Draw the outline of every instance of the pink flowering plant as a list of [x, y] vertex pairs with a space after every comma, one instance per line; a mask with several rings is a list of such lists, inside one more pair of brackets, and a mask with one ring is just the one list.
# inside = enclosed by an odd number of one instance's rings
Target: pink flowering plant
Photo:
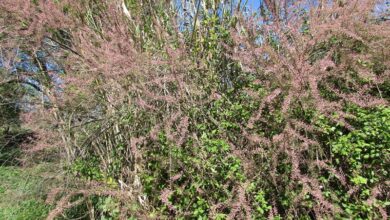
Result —
[[21, 45], [27, 50], [35, 51], [44, 39], [49, 38], [62, 48], [56, 58], [63, 64], [65, 71], [60, 93], [49, 79], [50, 73], [41, 67], [42, 92], [49, 99], [48, 103], [37, 103], [36, 122], [22, 121], [38, 137], [22, 147], [34, 152], [56, 147], [70, 176], [75, 175], [81, 183], [75, 188], [54, 189], [50, 200], [55, 207], [49, 214], [49, 220], [70, 212], [76, 218], [83, 208], [91, 219], [97, 217], [116, 219], [138, 218], [187, 219], [313, 219], [320, 218], [387, 219], [389, 206], [389, 172], [390, 120], [389, 101], [390, 29], [388, 3], [384, 1], [358, 0], [345, 1], [263, 0], [257, 13], [249, 14], [241, 1], [72, 1], [42, 1], [4, 0], [0, 7], [0, 28], [4, 50]]

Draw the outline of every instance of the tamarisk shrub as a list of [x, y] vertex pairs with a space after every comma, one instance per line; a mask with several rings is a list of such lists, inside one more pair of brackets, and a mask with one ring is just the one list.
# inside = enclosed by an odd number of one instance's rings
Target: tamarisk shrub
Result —
[[[282, 210], [286, 214], [307, 210], [308, 215], [321, 216], [343, 214], [363, 217], [386, 218], [387, 214], [383, 206], [377, 206], [378, 216], [368, 210], [366, 203], [356, 200], [355, 193], [364, 191], [368, 196], [375, 191], [365, 190], [350, 172], [351, 167], [335, 165], [332, 155], [337, 152], [336, 148], [327, 149], [328, 143], [319, 137], [324, 131], [324, 126], [318, 126], [317, 121], [325, 119], [329, 123], [338, 127], [340, 135], [347, 134], [351, 135], [359, 128], [354, 125], [355, 120], [361, 117], [351, 110], [351, 106], [358, 108], [369, 108], [388, 105], [388, 97], [384, 97], [380, 88], [388, 79], [389, 54], [385, 48], [389, 46], [388, 30], [388, 22], [377, 22], [372, 10], [378, 2], [372, 1], [349, 1], [342, 4], [329, 4], [308, 8], [305, 1], [297, 1], [288, 8], [285, 19], [275, 19], [270, 22], [261, 17], [255, 22], [258, 26], [254, 26], [252, 21], [241, 29], [231, 30], [236, 46], [232, 52], [233, 58], [241, 63], [243, 70], [257, 78], [267, 91], [274, 91], [263, 100], [258, 109], [242, 127], [242, 132], [249, 142], [267, 149], [273, 149], [269, 170], [261, 173], [271, 177], [270, 185], [277, 190], [271, 190], [270, 195], [278, 204], [271, 210]], [[356, 202], [352, 209], [349, 204], [333, 202], [339, 196], [333, 185], [337, 182], [350, 193], [346, 200]], [[381, 151], [388, 164], [388, 149], [383, 149], [379, 146], [386, 145], [386, 136], [379, 145], [373, 143], [364, 147], [363, 152], [371, 146], [375, 148], [374, 152]], [[277, 126], [279, 131], [275, 134], [267, 129], [270, 123], [266, 116], [281, 117]], [[385, 187], [387, 180], [377, 181], [371, 180], [371, 187], [375, 185]], [[379, 59], [383, 69], [380, 74], [376, 73], [375, 61]], [[323, 183], [324, 172], [336, 179]], [[289, 193], [292, 200], [282, 201]], [[371, 156], [359, 154], [359, 158]], [[372, 160], [363, 166], [370, 166]], [[348, 146], [341, 143], [340, 148]], [[284, 179], [288, 174], [291, 179]], [[383, 120], [389, 120], [386, 115]], [[287, 166], [283, 171], [281, 166]], [[385, 180], [389, 174], [384, 174]], [[366, 181], [361, 178], [360, 183]], [[352, 187], [354, 192], [348, 190]]]
[[[185, 29], [178, 15], [184, 12], [169, 1], [30, 1], [4, 1], [0, 8], [2, 19], [0, 25], [7, 37], [10, 48], [20, 45], [33, 52], [44, 37], [50, 37], [64, 49], [60, 58], [66, 70], [62, 92], [58, 93], [47, 79], [42, 90], [52, 103], [41, 108], [56, 127], [58, 146], [63, 151], [67, 170], [90, 182], [84, 189], [78, 189], [58, 201], [48, 218], [56, 218], [68, 209], [85, 204], [90, 217], [124, 218], [128, 217], [151, 218], [239, 219], [292, 218], [387, 218], [388, 194], [388, 138], [386, 127], [389, 121], [388, 100], [390, 25], [386, 19], [379, 19], [375, 8], [386, 3], [366, 0], [336, 1], [265, 1], [258, 16], [249, 16], [241, 11], [242, 7], [230, 1], [200, 1], [188, 6], [193, 13]], [[9, 25], [10, 20], [23, 25]], [[50, 74], [42, 68], [43, 77]], [[94, 203], [93, 196], [101, 196]]]

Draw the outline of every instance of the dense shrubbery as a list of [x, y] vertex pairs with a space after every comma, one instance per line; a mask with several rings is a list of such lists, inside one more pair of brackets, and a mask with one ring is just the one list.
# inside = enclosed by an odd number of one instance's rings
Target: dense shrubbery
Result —
[[[324, 190], [324, 193], [330, 195], [334, 192], [336, 196], [332, 198], [345, 210], [344, 217], [365, 218], [382, 218], [374, 211], [376, 206], [388, 207], [388, 199], [386, 196], [375, 199], [379, 191], [378, 184], [388, 182], [389, 151], [388, 144], [389, 138], [388, 133], [390, 117], [388, 107], [380, 107], [369, 110], [354, 107], [349, 110], [357, 117], [352, 122], [357, 129], [350, 132], [343, 132], [340, 126], [328, 124], [321, 119], [319, 125], [324, 131], [324, 137], [328, 138], [327, 144], [330, 148], [332, 161], [331, 165], [343, 171], [343, 181], [347, 181], [354, 190], [338, 186]], [[330, 173], [321, 177], [321, 181], [325, 184], [330, 184], [335, 176]], [[383, 190], [387, 190], [385, 184]]]
[[[335, 218], [371, 219], [386, 218], [389, 207], [389, 175], [390, 117], [389, 98], [390, 30], [388, 10], [373, 10], [387, 6], [384, 1], [321, 1], [317, 4], [312, 1], [286, 1], [280, 5], [273, 1], [264, 1], [260, 15], [250, 16], [233, 1], [204, 1], [171, 4], [165, 1], [126, 1], [119, 3], [115, 1], [37, 1], [31, 2], [6, 0], [0, 7], [0, 24], [9, 27], [4, 36], [18, 35], [15, 39], [6, 38], [8, 47], [20, 45], [32, 50], [40, 41], [48, 36], [65, 50], [58, 58], [64, 64], [66, 85], [59, 93], [49, 80], [52, 72], [42, 69], [42, 92], [50, 101], [37, 108], [35, 114], [40, 117], [24, 121], [33, 130], [48, 132], [45, 139], [41, 134], [32, 144], [39, 146], [58, 145], [64, 160], [66, 170], [88, 183], [77, 188], [57, 190], [50, 195], [58, 206], [49, 213], [49, 219], [60, 216], [111, 219], [175, 218], [182, 219], [292, 219]], [[10, 21], [23, 24], [10, 26]]]

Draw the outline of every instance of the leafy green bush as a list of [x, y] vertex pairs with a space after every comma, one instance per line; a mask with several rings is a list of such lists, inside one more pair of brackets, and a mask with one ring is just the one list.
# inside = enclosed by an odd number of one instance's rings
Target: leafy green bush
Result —
[[390, 108], [386, 107], [380, 107], [373, 110], [356, 109], [356, 121], [355, 121], [357, 129], [345, 135], [339, 137], [330, 143], [333, 155], [337, 164], [348, 170], [352, 182], [357, 185], [372, 185], [376, 183], [385, 181], [389, 176], [388, 172], [390, 167], [389, 161], [390, 151]]
[[[323, 194], [328, 195], [335, 193], [335, 202], [345, 211], [342, 217], [353, 216], [354, 219], [378, 218], [382, 217], [376, 212], [377, 208], [384, 210], [390, 205], [387, 198], [374, 196], [379, 187], [386, 187], [386, 182], [389, 178], [390, 160], [390, 150], [388, 146], [390, 146], [390, 107], [379, 107], [371, 109], [364, 109], [351, 106], [349, 109], [350, 114], [355, 116], [351, 121], [355, 128], [352, 132], [342, 130], [340, 126], [326, 123], [319, 126], [323, 128], [330, 147], [332, 161], [329, 165], [336, 168], [336, 170], [342, 170], [349, 184], [355, 190], [348, 193], [346, 188], [340, 185], [330, 185], [330, 189], [326, 190]], [[332, 184], [331, 177], [324, 175], [320, 180], [326, 184]]]
[[[150, 200], [154, 201], [161, 204], [161, 214], [164, 213], [176, 212], [182, 216], [189, 216], [199, 219], [208, 219], [209, 212], [212, 205], [225, 203], [232, 195], [235, 186], [246, 179], [242, 171], [240, 160], [231, 154], [231, 150], [228, 144], [223, 140], [213, 138], [214, 135], [203, 133], [200, 146], [189, 145], [196, 140], [189, 141], [187, 146], [183, 148], [176, 147], [168, 142], [164, 134], [160, 134], [160, 145], [148, 153], [150, 159], [147, 166], [147, 171], [142, 178], [144, 189]], [[173, 189], [169, 193], [168, 198], [164, 203], [160, 203], [160, 199], [155, 196], [164, 194], [163, 190], [167, 188]], [[219, 216], [224, 214], [222, 211]]]

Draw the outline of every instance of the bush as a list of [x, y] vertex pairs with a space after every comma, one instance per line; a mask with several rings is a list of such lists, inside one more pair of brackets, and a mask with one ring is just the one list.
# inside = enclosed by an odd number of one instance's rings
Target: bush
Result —
[[[60, 91], [50, 82], [51, 72], [41, 68], [42, 91], [50, 100], [39, 109], [39, 119], [49, 123], [39, 124], [50, 138], [40, 138], [41, 142], [59, 140], [67, 170], [91, 184], [61, 195], [56, 209], [49, 213], [50, 220], [70, 210], [78, 217], [80, 213], [114, 219], [129, 217], [141, 219], [151, 217], [190, 219], [300, 218], [305, 219], [328, 218], [387, 218], [388, 140], [388, 96], [390, 29], [387, 21], [380, 19], [377, 2], [368, 0], [330, 1], [314, 4], [309, 1], [285, 1], [283, 5], [275, 1], [263, 1], [259, 15], [249, 16], [242, 6], [219, 1], [202, 1], [183, 4], [179, 1], [146, 2], [126, 1], [119, 5], [114, 1], [38, 1], [32, 2], [4, 0], [0, 10], [4, 25], [13, 20], [24, 23], [6, 31], [8, 36], [18, 35], [19, 43], [32, 50], [36, 49], [31, 42], [40, 43], [48, 34], [62, 49], [58, 58], [64, 63], [66, 74], [63, 78], [66, 84]], [[24, 13], [18, 11], [23, 5]], [[38, 146], [46, 146], [38, 141]]]
[[374, 210], [379, 207], [386, 210], [389, 205], [386, 197], [380, 197], [376, 198], [376, 194], [380, 187], [386, 187], [386, 182], [389, 178], [389, 148], [386, 146], [390, 146], [390, 108], [386, 107], [379, 107], [373, 110], [355, 109], [354, 111], [356, 115], [356, 125], [357, 129], [347, 134], [342, 135], [331, 141], [330, 144], [334, 161], [334, 166], [342, 168], [349, 182], [357, 190], [351, 195], [341, 197], [341, 204], [346, 212], [347, 216], [355, 218], [381, 218]]

